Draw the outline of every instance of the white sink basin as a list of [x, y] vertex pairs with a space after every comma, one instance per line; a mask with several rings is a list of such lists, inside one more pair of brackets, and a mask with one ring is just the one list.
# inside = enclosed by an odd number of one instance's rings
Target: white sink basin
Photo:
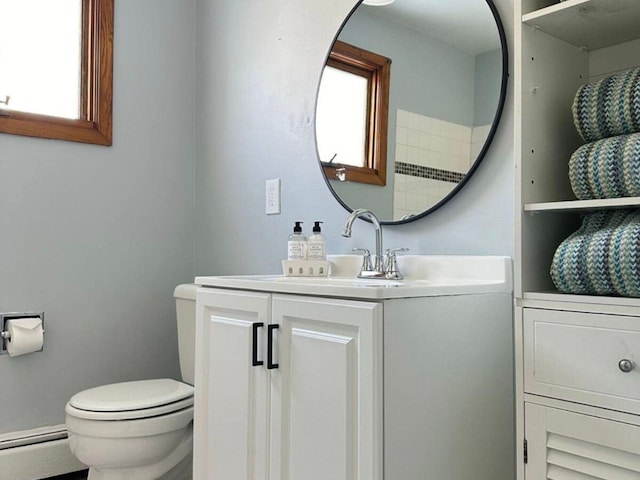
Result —
[[377, 299], [467, 294], [476, 293], [512, 292], [511, 258], [499, 256], [440, 256], [412, 255], [398, 256], [398, 266], [404, 277], [402, 280], [371, 279], [356, 278], [360, 270], [362, 257], [355, 255], [334, 255], [327, 257], [331, 264], [330, 277], [289, 277], [281, 275], [253, 275], [210, 277], [196, 277], [195, 283], [207, 287], [232, 288], [287, 293]]

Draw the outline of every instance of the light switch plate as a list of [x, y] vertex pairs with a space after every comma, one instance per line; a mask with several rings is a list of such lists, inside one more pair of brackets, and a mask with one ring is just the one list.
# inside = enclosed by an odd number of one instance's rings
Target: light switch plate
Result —
[[266, 180], [265, 185], [265, 213], [269, 215], [272, 214], [281, 214], [281, 179], [277, 178], [278, 179], [272, 179]]

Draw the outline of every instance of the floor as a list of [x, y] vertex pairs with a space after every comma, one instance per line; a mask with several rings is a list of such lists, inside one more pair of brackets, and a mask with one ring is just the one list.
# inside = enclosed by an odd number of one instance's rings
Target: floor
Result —
[[51, 477], [46, 480], [86, 480], [88, 472], [85, 470], [86, 471], [81, 471], [67, 474], [59, 476]]

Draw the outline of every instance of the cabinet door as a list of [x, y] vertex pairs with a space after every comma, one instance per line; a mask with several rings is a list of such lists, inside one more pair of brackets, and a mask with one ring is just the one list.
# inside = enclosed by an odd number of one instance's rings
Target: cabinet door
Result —
[[640, 478], [640, 427], [628, 424], [528, 403], [525, 406], [525, 430], [528, 447], [528, 462], [525, 469], [525, 480], [557, 479], [562, 480], [585, 479], [628, 480]]
[[272, 370], [271, 399], [271, 478], [281, 480], [368, 480], [381, 479], [382, 380], [381, 353], [382, 305], [377, 303], [278, 295], [273, 295], [273, 323], [280, 325], [273, 343], [279, 347], [276, 353], [277, 369]]
[[[267, 478], [268, 462], [268, 414], [269, 374], [263, 365], [253, 366], [254, 348], [264, 344], [264, 330], [269, 322], [270, 294], [210, 289], [200, 289], [198, 293], [196, 339], [196, 387], [194, 425], [194, 480], [263, 480]], [[263, 352], [259, 348], [258, 360], [262, 361]], [[253, 327], [262, 324], [263, 328]]]

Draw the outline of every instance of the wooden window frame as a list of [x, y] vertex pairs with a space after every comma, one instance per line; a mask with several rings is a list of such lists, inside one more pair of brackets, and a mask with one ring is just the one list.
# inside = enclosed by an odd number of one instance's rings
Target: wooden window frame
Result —
[[0, 132], [12, 134], [110, 146], [112, 141], [113, 61], [114, 0], [83, 0], [82, 5], [83, 10], [81, 82], [81, 98], [80, 119], [76, 120], [44, 115], [7, 110], [0, 110]]
[[367, 124], [365, 134], [365, 167], [360, 167], [323, 162], [323, 170], [328, 179], [336, 179], [340, 173], [345, 173], [345, 180], [382, 186], [386, 185], [387, 143], [389, 100], [390, 74], [391, 60], [383, 56], [337, 40], [330, 53], [327, 65], [368, 79]]

